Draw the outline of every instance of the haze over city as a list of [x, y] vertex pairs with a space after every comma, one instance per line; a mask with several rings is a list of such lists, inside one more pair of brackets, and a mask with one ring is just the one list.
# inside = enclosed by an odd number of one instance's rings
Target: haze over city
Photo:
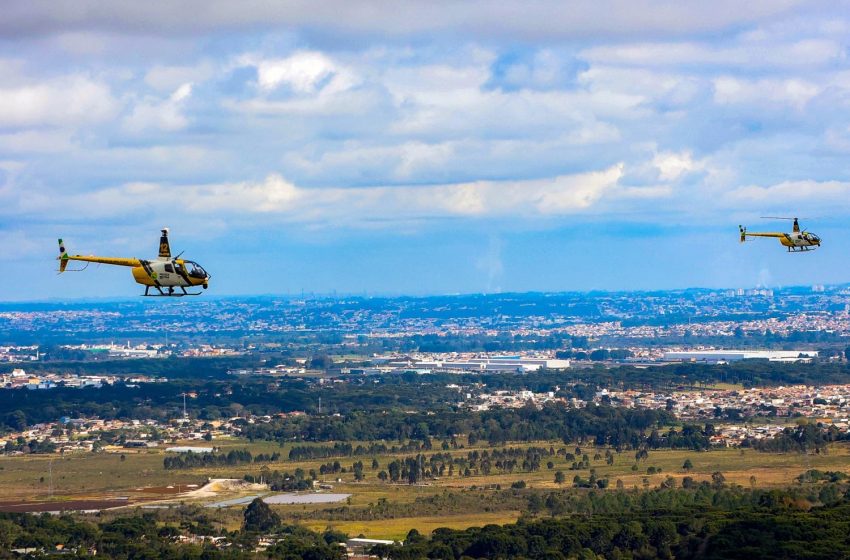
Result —
[[[42, 2], [11, 3], [0, 23], [0, 258], [5, 300], [138, 295], [125, 269], [93, 268], [82, 274], [53, 275], [56, 237], [65, 237], [70, 253], [154, 257], [159, 227], [170, 226], [173, 248], [204, 264], [213, 278], [208, 296], [263, 293], [428, 293], [742, 287], [845, 283], [850, 185], [846, 157], [850, 144], [848, 36], [850, 21], [846, 3], [760, 2], [676, 3], [606, 1], [567, 8], [561, 3], [369, 3], [292, 3], [283, 11], [263, 2], [145, 3], [88, 3], [84, 19], [71, 5]], [[774, 239], [738, 244], [737, 224], [773, 231], [789, 224], [758, 220], [761, 215], [798, 216], [825, 244], [810, 255], [787, 255]]]

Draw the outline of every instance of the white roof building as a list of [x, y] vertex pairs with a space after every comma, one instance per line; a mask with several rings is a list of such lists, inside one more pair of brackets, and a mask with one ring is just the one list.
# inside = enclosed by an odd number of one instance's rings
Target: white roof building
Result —
[[694, 351], [674, 351], [664, 352], [662, 361], [700, 362], [727, 362], [751, 359], [765, 359], [771, 361], [779, 361], [790, 362], [809, 361], [818, 356], [818, 352], [809, 350], [698, 350]]

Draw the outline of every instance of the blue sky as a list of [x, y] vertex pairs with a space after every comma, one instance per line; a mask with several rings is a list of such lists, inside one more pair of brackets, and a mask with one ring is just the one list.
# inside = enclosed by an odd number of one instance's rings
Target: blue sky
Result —
[[[211, 270], [213, 294], [327, 292], [412, 294], [541, 290], [639, 289], [837, 283], [850, 281], [848, 227], [850, 215], [850, 5], [846, 2], [660, 2], [643, 0], [582, 2], [222, 2], [82, 2], [7, 1], [0, 23], [0, 270], [4, 300], [129, 295], [140, 292], [126, 269], [91, 268], [84, 273], [55, 276], [55, 238], [64, 237], [71, 253], [154, 257], [159, 227], [170, 226], [173, 246]], [[811, 255], [788, 255], [771, 239], [738, 244], [737, 223], [773, 230], [786, 224], [759, 220], [762, 215], [799, 215], [826, 245]]]

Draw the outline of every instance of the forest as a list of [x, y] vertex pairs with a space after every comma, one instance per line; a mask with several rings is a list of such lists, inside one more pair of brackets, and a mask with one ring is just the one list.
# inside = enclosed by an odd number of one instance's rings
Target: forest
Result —
[[[784, 489], [760, 490], [705, 482], [688, 489], [665, 488], [643, 491], [561, 490], [542, 495], [521, 489], [504, 490], [534, 505], [516, 524], [488, 525], [460, 530], [441, 528], [426, 536], [413, 529], [396, 546], [377, 545], [371, 553], [398, 560], [439, 559], [566, 559], [570, 558], [641, 559], [734, 559], [769, 558], [823, 560], [850, 556], [850, 498], [844, 478], [817, 471], [808, 475], [806, 483]], [[320, 533], [283, 522], [273, 508], [256, 499], [244, 509], [241, 529], [231, 531], [216, 524], [202, 508], [183, 508], [178, 512], [160, 511], [103, 516], [0, 514], [0, 558], [18, 558], [22, 553], [34, 558], [52, 556], [58, 552], [83, 557], [96, 557], [135, 560], [154, 558], [203, 560], [260, 558], [283, 559], [341, 560], [345, 556], [341, 544], [348, 536], [330, 527]], [[263, 553], [253, 552], [261, 536], [269, 546]]]

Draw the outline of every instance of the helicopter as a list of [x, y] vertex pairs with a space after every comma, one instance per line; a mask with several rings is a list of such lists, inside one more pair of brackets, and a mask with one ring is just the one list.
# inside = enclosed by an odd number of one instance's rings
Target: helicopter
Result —
[[743, 243], [748, 236], [753, 237], [769, 237], [778, 238], [781, 244], [786, 247], [789, 253], [794, 252], [805, 252], [813, 250], [821, 246], [821, 241], [820, 237], [813, 233], [801, 230], [799, 225], [798, 218], [770, 217], [761, 217], [764, 219], [776, 219], [793, 220], [792, 233], [774, 232], [747, 232], [746, 227], [739, 225], [740, 241]]
[[[190, 292], [185, 289], [200, 286], [207, 289], [211, 277], [199, 263], [179, 258], [181, 254], [172, 259], [168, 236], [169, 228], [162, 228], [161, 233], [158, 258], [154, 260], [132, 258], [68, 255], [63, 240], [59, 238], [59, 273], [83, 271], [91, 263], [133, 267], [131, 271], [136, 282], [145, 286], [144, 296], [159, 297], [199, 296], [203, 292]], [[86, 263], [81, 269], [67, 269], [69, 261], [80, 261]], [[156, 292], [150, 292], [153, 287]]]

